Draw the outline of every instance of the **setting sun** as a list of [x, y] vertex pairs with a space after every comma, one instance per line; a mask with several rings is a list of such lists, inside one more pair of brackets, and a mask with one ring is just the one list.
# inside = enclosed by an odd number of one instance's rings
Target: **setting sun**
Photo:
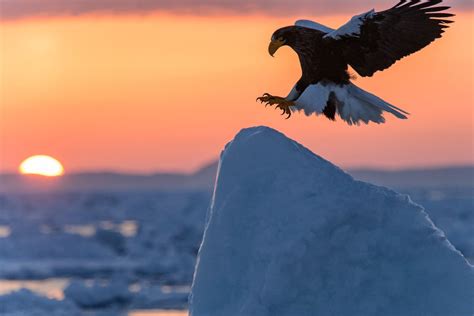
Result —
[[43, 155], [36, 155], [28, 158], [21, 163], [19, 169], [20, 173], [25, 174], [32, 174], [52, 177], [61, 175], [64, 173], [64, 169], [61, 163], [57, 160], [49, 156]]

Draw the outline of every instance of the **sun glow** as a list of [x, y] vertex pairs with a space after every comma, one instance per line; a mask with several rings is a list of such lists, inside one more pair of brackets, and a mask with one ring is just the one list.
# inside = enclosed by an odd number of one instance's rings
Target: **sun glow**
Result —
[[21, 174], [32, 174], [53, 177], [62, 175], [64, 173], [64, 169], [61, 163], [57, 160], [49, 156], [43, 155], [37, 155], [29, 157], [20, 164], [19, 170]]

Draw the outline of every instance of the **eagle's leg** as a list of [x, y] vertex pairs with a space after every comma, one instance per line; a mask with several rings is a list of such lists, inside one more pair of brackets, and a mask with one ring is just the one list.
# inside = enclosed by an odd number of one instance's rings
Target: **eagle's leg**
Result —
[[267, 93], [266, 93], [261, 97], [257, 98], [257, 101], [260, 101], [261, 103], [265, 103], [265, 106], [271, 105], [270, 106], [276, 105], [275, 109], [276, 108], [282, 110], [282, 115], [287, 115], [287, 119], [291, 117], [291, 111], [290, 107], [295, 106], [295, 105], [294, 101], [289, 101], [283, 97], [273, 96]]

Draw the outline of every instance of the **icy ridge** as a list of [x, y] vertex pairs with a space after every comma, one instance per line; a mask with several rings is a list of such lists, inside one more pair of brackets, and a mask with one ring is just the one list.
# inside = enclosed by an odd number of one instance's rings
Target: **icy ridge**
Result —
[[222, 153], [212, 202], [195, 272], [190, 308], [192, 316], [233, 315], [398, 315], [416, 316], [429, 315], [472, 315], [474, 311], [474, 269], [433, 224], [421, 207], [413, 203], [408, 197], [387, 189], [355, 180], [340, 169], [277, 131], [266, 127], [243, 129]]

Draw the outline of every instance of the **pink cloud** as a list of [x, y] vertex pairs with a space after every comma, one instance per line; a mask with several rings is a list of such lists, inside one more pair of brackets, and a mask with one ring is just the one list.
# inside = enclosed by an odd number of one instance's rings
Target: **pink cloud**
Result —
[[[296, 14], [309, 15], [326, 15], [338, 13], [355, 13], [373, 8], [381, 10], [395, 5], [397, 1], [387, 0], [358, 0], [354, 1], [340, 0], [297, 0], [293, 1], [283, 0], [184, 0], [177, 1], [163, 0], [0, 0], [0, 15], [3, 20], [8, 20], [34, 16], [52, 16], [79, 15], [91, 13], [126, 14], [142, 14], [160, 11], [201, 15], [212, 14], [248, 14], [255, 13], [273, 15], [292, 15]], [[450, 0], [445, 3], [454, 7], [454, 10], [472, 10], [473, 6], [472, 0]]]

